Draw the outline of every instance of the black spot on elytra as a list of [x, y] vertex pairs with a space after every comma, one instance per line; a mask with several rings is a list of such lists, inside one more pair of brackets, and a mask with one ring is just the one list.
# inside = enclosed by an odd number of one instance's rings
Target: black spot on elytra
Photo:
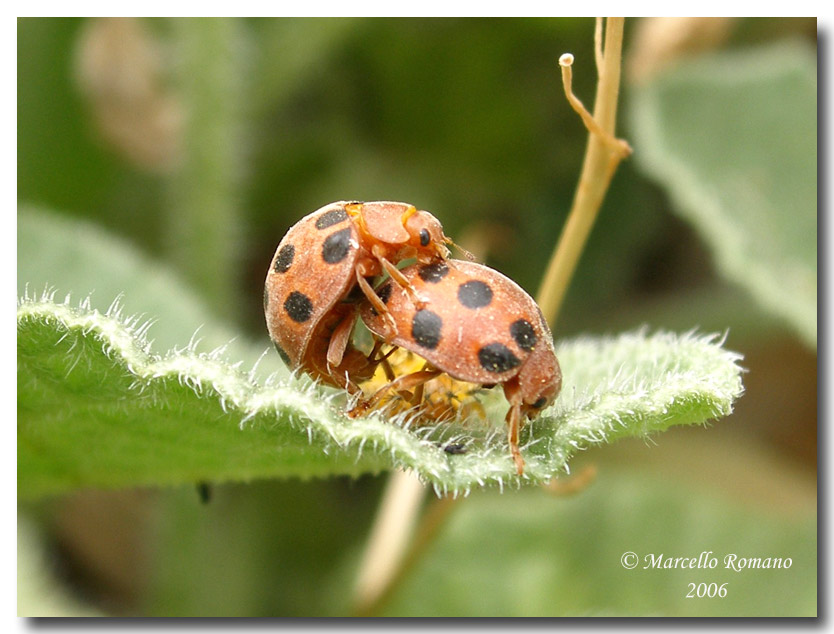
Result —
[[328, 236], [325, 240], [322, 247], [322, 256], [325, 262], [332, 264], [340, 262], [348, 255], [350, 248], [351, 228], [347, 228], [337, 231]]
[[418, 274], [423, 281], [431, 283], [438, 283], [448, 274], [449, 270], [448, 266], [442, 262], [438, 262], [419, 267]]
[[280, 249], [276, 257], [274, 267], [275, 272], [280, 273], [285, 273], [290, 267], [294, 259], [295, 249], [292, 244], [287, 244]]
[[545, 397], [541, 397], [535, 401], [532, 405], [532, 407], [536, 409], [540, 409], [545, 406], [547, 402], [547, 398]]
[[412, 337], [417, 344], [423, 347], [430, 349], [436, 348], [441, 338], [442, 320], [438, 314], [425, 309], [421, 309], [415, 314], [412, 323]]
[[458, 291], [458, 298], [460, 303], [464, 306], [471, 309], [481, 308], [489, 305], [493, 297], [493, 293], [490, 287], [484, 282], [477, 280], [471, 280], [460, 285]]
[[481, 348], [478, 352], [479, 362], [484, 369], [490, 372], [497, 373], [503, 373], [516, 367], [520, 364], [520, 360], [507, 347], [500, 343], [491, 343]]
[[533, 326], [526, 319], [519, 319], [511, 324], [509, 332], [520, 348], [526, 351], [531, 351], [535, 346], [537, 339]]
[[420, 245], [424, 247], [429, 245], [430, 240], [430, 235], [427, 229], [420, 229]]
[[297, 291], [292, 291], [284, 302], [284, 309], [292, 320], [299, 323], [303, 323], [309, 319], [313, 310], [313, 306], [311, 300], [305, 295]]
[[325, 213], [318, 217], [315, 223], [315, 227], [319, 230], [322, 230], [346, 220], [349, 217], [344, 209], [334, 209]]
[[279, 355], [286, 365], [289, 367], [291, 366], [291, 361], [289, 356], [286, 352], [277, 342], [273, 341], [273, 343]]

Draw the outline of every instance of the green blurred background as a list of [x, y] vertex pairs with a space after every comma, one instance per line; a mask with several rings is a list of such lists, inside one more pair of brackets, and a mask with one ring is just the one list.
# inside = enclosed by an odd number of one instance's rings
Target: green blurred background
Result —
[[[267, 348], [261, 290], [268, 262], [284, 231], [303, 215], [337, 199], [408, 201], [437, 215], [448, 235], [534, 294], [570, 206], [587, 135], [562, 93], [557, 61], [564, 51], [575, 54], [574, 92], [590, 106], [595, 86], [592, 19], [145, 19], [141, 20], [19, 19], [18, 24], [18, 201], [56, 214], [95, 225], [172, 268], [203, 298], [206, 313]], [[796, 76], [815, 75], [816, 20], [770, 18], [667, 25], [627, 19], [619, 133], [636, 152], [620, 167], [588, 243], [554, 333], [556, 338], [619, 332], [647, 324], [651, 329], [728, 331], [726, 347], [744, 353], [746, 391], [731, 418], [710, 427], [671, 431], [649, 443], [626, 442], [581, 456], [574, 462], [597, 467], [597, 481], [571, 499], [540, 491], [472, 494], [382, 613], [390, 615], [816, 615], [816, 327], [770, 303], [761, 283], [722, 265], [721, 230], [684, 208], [697, 197], [669, 183], [657, 165], [665, 150], [640, 122], [649, 94], [656, 104], [688, 78], [685, 64], [743, 54], [751, 76], [788, 42], [800, 61]], [[20, 505], [19, 608], [22, 614], [326, 616], [348, 614], [352, 580], [386, 478], [369, 476], [356, 480], [264, 482], [216, 486], [210, 504], [201, 504], [194, 489], [87, 492]], [[764, 154], [800, 154], [814, 171], [786, 176], [789, 201], [762, 219], [729, 205], [729, 222], [748, 228], [765, 255], [795, 252], [816, 281], [816, 145], [801, 134], [815, 128], [816, 103], [801, 102], [801, 131], [756, 138], [757, 113], [727, 107], [727, 99], [744, 103], [746, 84], [716, 81], [714, 108], [700, 107], [675, 149], [687, 156], [730, 155], [752, 138]], [[791, 570], [742, 572], [625, 571], [618, 561], [623, 551], [697, 557], [700, 551], [794, 558]], [[796, 116], [798, 92], [779, 81], [760, 85], [773, 112]], [[18, 250], [19, 284], [50, 278], [35, 247]], [[727, 599], [685, 599], [688, 582], [730, 581]], [[179, 316], [158, 314], [157, 351], [186, 340], [165, 341], [165, 322]], [[106, 308], [113, 296], [96, 295], [94, 306]], [[694, 94], [711, 103], [699, 77]], [[92, 288], [60, 288], [84, 295]], [[766, 268], [760, 278], [782, 277]]]

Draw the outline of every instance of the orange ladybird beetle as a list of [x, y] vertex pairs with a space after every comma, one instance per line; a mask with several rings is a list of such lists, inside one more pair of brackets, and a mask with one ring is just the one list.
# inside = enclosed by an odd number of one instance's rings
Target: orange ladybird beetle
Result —
[[[360, 411], [373, 407], [388, 390], [409, 391], [444, 372], [456, 379], [489, 387], [501, 384], [510, 407], [506, 417], [510, 450], [519, 475], [523, 474], [524, 462], [518, 446], [519, 430], [524, 418], [533, 418], [556, 398], [561, 388], [561, 374], [550, 331], [536, 302], [517, 284], [497, 271], [476, 263], [449, 259], [443, 261], [409, 266], [400, 272], [423, 300], [418, 306], [401, 286], [385, 280], [376, 291], [396, 323], [398, 333], [390, 343], [417, 354], [428, 362], [423, 370], [401, 376], [380, 389], [359, 407]], [[363, 303], [360, 309], [361, 318], [372, 333], [382, 337], [385, 332], [385, 323], [381, 313], [371, 304]]]
[[350, 336], [357, 318], [356, 301], [363, 296], [379, 313], [384, 324], [380, 329], [384, 339], [391, 340], [397, 333], [396, 325], [372, 287], [372, 280], [385, 272], [418, 303], [422, 302], [408, 281], [400, 273], [395, 264], [407, 258], [415, 258], [422, 264], [443, 261], [449, 254], [446, 244], [451, 242], [444, 234], [440, 223], [432, 214], [402, 202], [352, 202], [342, 201], [329, 204], [306, 216], [290, 228], [278, 246], [267, 274], [264, 293], [264, 307], [269, 335], [282, 358], [292, 370], [298, 368], [323, 382], [354, 391], [355, 383], [370, 378], [378, 362], [373, 359], [376, 349], [369, 358], [350, 344]]

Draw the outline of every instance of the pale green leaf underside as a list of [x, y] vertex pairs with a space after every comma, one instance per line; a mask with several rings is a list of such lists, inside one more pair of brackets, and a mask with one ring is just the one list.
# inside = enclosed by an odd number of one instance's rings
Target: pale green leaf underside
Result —
[[[527, 469], [522, 479], [517, 477], [507, 448], [503, 420], [506, 406], [497, 389], [486, 395], [489, 422], [473, 421], [417, 428], [409, 427], [402, 416], [387, 420], [381, 412], [355, 421], [344, 416], [345, 394], [281, 375], [265, 380], [228, 363], [222, 353], [208, 354], [186, 349], [160, 357], [151, 352], [141, 325], [114, 312], [110, 314], [42, 299], [23, 299], [18, 308], [18, 485], [21, 496], [31, 497], [83, 487], [117, 487], [294, 476], [354, 475], [399, 467], [415, 471], [440, 494], [465, 493], [477, 486], [511, 486], [545, 481], [567, 469], [568, 458], [578, 450], [624, 437], [646, 435], [673, 425], [698, 423], [729, 414], [742, 389], [738, 354], [724, 350], [714, 336], [632, 333], [605, 339], [581, 339], [561, 344], [558, 351], [565, 378], [561, 398], [521, 434]], [[466, 444], [467, 453], [452, 456], [437, 445], [452, 441]]]
[[798, 45], [782, 45], [736, 53], [723, 53], [681, 65], [634, 90], [629, 110], [636, 162], [666, 187], [677, 211], [695, 226], [714, 252], [717, 265], [726, 276], [748, 290], [760, 305], [789, 323], [811, 347], [816, 347], [817, 285], [817, 108], [816, 61], [813, 51]]

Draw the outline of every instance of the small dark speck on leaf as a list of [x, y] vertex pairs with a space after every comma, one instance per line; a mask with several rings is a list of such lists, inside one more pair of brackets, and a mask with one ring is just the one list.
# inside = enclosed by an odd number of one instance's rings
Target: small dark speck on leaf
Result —
[[441, 443], [436, 443], [436, 446], [443, 449], [447, 453], [454, 455], [458, 455], [467, 453], [467, 449], [465, 444], [461, 443], [451, 443], [444, 445]]

